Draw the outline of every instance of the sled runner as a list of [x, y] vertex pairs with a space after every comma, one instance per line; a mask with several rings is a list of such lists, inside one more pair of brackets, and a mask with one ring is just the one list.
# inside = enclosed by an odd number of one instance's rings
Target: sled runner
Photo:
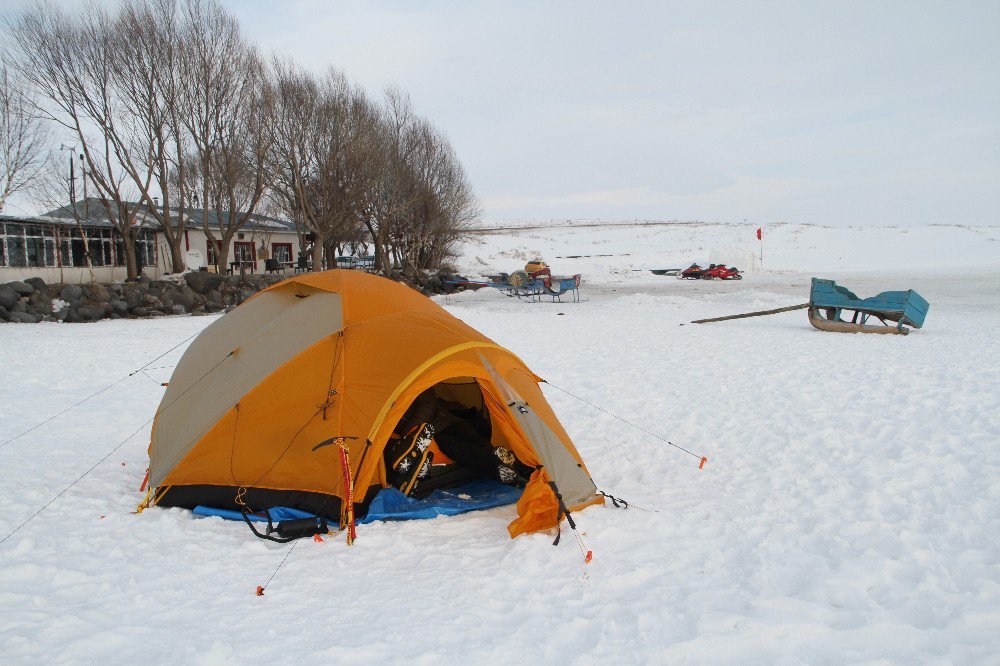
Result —
[[[910, 332], [908, 327], [921, 328], [930, 304], [913, 290], [883, 292], [871, 298], [859, 299], [854, 293], [830, 280], [813, 278], [808, 311], [809, 321], [816, 328], [824, 331], [873, 333], [906, 335]], [[881, 324], [868, 323], [873, 319], [878, 320]]]

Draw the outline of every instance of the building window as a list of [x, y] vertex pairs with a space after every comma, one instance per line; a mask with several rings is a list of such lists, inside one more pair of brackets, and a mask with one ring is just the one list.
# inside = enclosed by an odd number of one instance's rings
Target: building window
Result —
[[107, 266], [114, 265], [113, 260], [112, 249], [115, 239], [111, 229], [104, 228], [94, 229], [85, 229], [86, 244], [79, 228], [72, 228], [64, 231], [60, 249], [64, 266], [81, 267], [87, 266], [87, 256], [89, 252], [91, 266]]
[[234, 252], [233, 261], [238, 264], [248, 264], [254, 268], [256, 261], [256, 248], [254, 242], [234, 242]]
[[55, 266], [55, 237], [53, 228], [49, 226], [8, 223], [0, 225], [0, 266], [6, 266], [18, 268]]
[[292, 263], [292, 243], [272, 243], [272, 258], [282, 263], [287, 264]]
[[[124, 243], [113, 228], [85, 228], [82, 235], [79, 228], [66, 227], [62, 229], [57, 243], [55, 228], [47, 225], [17, 224], [8, 222], [0, 224], [0, 265], [18, 268], [39, 267], [86, 267], [88, 254], [92, 266], [124, 266]], [[136, 240], [136, 255], [139, 267], [155, 265], [156, 261], [155, 232], [143, 229], [139, 233]], [[83, 233], [86, 238], [86, 248]]]
[[157, 252], [156, 247], [155, 232], [145, 229], [140, 231], [136, 239], [136, 246], [137, 264], [139, 268], [146, 266], [155, 266], [157, 261]]

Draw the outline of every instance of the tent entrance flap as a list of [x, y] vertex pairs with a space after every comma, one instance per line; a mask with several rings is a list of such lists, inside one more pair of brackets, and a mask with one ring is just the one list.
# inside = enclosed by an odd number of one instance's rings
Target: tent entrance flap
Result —
[[571, 506], [583, 503], [591, 499], [597, 492], [596, 486], [584, 468], [570, 452], [562, 441], [531, 407], [485, 358], [481, 354], [482, 361], [502, 395], [508, 411], [515, 419], [551, 478], [557, 485], [566, 503]]

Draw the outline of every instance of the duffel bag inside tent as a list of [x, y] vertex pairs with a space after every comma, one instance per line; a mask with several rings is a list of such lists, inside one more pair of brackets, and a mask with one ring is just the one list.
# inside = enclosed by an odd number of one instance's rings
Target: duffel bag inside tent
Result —
[[576, 449], [538, 387], [541, 380], [513, 353], [498, 345], [421, 294], [391, 280], [352, 270], [333, 270], [293, 277], [266, 289], [208, 326], [190, 345], [176, 366], [155, 417], [151, 440], [148, 503], [164, 507], [208, 506], [234, 510], [290, 507], [339, 519], [343, 514], [346, 482], [339, 443], [347, 445], [355, 509], [361, 516], [379, 489], [388, 486], [383, 451], [397, 423], [417, 396], [436, 386], [462, 386], [464, 396], [490, 417], [492, 445], [505, 447], [535, 470], [518, 503], [518, 518], [509, 526], [511, 536], [556, 526], [562, 515], [551, 482], [570, 511], [603, 500]]

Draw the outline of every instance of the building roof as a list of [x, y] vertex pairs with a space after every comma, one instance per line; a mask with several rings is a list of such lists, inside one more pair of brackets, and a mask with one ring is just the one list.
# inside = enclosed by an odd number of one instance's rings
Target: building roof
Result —
[[[76, 219], [71, 205], [66, 205], [37, 216], [17, 216], [0, 214], [0, 221], [18, 222], [27, 224], [38, 223], [66, 225], [76, 225]], [[81, 223], [89, 227], [112, 227], [101, 199], [91, 197], [85, 201], [80, 201], [75, 204]], [[250, 217], [242, 229], [248, 231], [277, 232], [295, 232], [295, 224], [289, 221], [254, 213]], [[148, 228], [155, 229], [159, 226], [154, 217], [141, 207], [136, 213], [136, 221]], [[189, 220], [188, 225], [194, 229], [201, 228], [204, 211], [200, 209], [187, 209], [186, 214]], [[216, 211], [209, 209], [207, 213], [208, 224], [213, 229], [219, 229], [219, 216]], [[172, 217], [180, 213], [177, 208], [171, 208]], [[221, 216], [228, 216], [228, 211], [223, 211]]]

